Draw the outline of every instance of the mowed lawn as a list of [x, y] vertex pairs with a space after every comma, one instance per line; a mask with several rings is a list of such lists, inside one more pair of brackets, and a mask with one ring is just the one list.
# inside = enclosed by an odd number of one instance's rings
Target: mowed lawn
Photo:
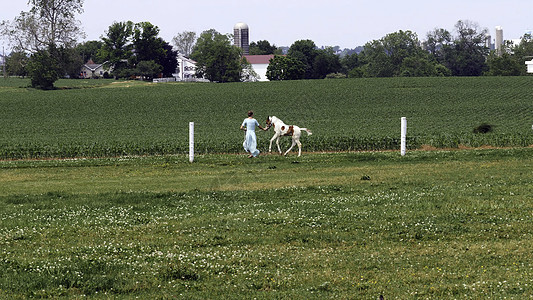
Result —
[[533, 296], [533, 147], [501, 149], [410, 151], [403, 158], [397, 151], [381, 152], [306, 153], [302, 157], [269, 155], [250, 160], [243, 154], [198, 155], [192, 164], [182, 155], [89, 159], [0, 161], [0, 298], [55, 297], [73, 298], [87, 296], [96, 298], [263, 299], [375, 299], [381, 295], [386, 299], [521, 299]]

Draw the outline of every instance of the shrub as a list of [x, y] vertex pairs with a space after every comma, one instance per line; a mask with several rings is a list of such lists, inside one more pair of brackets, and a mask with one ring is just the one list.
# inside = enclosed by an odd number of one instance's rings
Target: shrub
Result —
[[485, 123], [483, 123], [474, 128], [473, 133], [484, 133], [482, 134], [488, 133], [493, 131], [493, 126], [489, 124]]
[[59, 71], [57, 66], [58, 64], [54, 58], [46, 51], [40, 51], [33, 55], [27, 67], [28, 71], [28, 74], [31, 79], [31, 86], [35, 88], [39, 88], [45, 90], [54, 89], [54, 82], [59, 79]]

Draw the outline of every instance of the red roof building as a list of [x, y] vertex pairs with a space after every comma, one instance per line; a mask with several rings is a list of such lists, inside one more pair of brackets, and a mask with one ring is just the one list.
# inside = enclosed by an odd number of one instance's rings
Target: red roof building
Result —
[[270, 58], [271, 59], [276, 55], [270, 54], [272, 55], [244, 55], [243, 57], [251, 64], [253, 69], [258, 76], [258, 78], [254, 78], [256, 79], [251, 81], [268, 81], [268, 78], [266, 76], [267, 69], [270, 62]]

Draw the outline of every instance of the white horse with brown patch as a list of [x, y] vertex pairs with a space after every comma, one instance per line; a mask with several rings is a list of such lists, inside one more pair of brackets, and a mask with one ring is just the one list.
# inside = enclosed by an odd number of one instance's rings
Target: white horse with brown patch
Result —
[[311, 136], [312, 132], [306, 128], [301, 128], [295, 125], [286, 125], [283, 121], [278, 118], [274, 116], [269, 116], [266, 121], [267, 131], [270, 127], [274, 127], [275, 134], [270, 141], [269, 150], [270, 153], [273, 141], [276, 140], [276, 144], [279, 152], [281, 155], [282, 153], [279, 142], [281, 136], [292, 136], [292, 143], [288, 150], [283, 154], [285, 155], [297, 144], [299, 149], [298, 156], [299, 158], [301, 155], [301, 149], [302, 145], [299, 139], [302, 131], [306, 131]]

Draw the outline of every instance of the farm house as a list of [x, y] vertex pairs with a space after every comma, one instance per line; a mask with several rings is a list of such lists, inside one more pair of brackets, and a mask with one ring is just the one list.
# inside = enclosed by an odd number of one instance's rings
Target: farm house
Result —
[[526, 61], [525, 63], [527, 67], [527, 72], [529, 73], [533, 73], [533, 59], [530, 61]]
[[82, 66], [80, 73], [80, 78], [101, 78], [105, 77], [111, 73], [111, 69], [103, 65], [106, 63], [100, 64], [98, 64], [94, 63], [92, 59], [88, 59], [90, 60]]
[[177, 61], [178, 59], [178, 67], [177, 72], [173, 75], [176, 79], [178, 81], [191, 81], [195, 80], [196, 66], [196, 62], [193, 60], [181, 54], [178, 54]]

